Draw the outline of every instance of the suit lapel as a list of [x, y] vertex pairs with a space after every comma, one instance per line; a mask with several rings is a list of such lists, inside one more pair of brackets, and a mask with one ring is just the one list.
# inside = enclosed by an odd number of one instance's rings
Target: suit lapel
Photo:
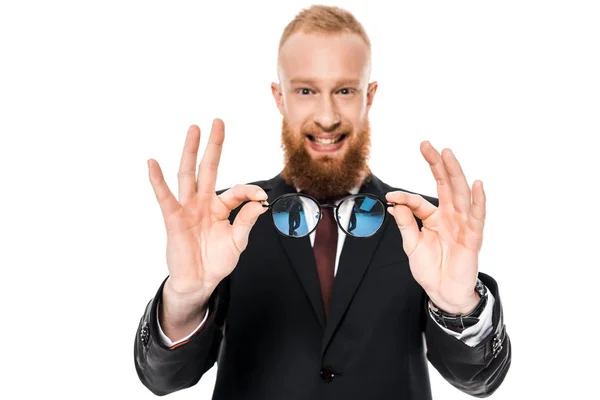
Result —
[[[325, 329], [325, 319], [324, 306], [321, 294], [320, 284], [315, 260], [309, 236], [301, 238], [290, 238], [282, 235], [277, 232], [277, 235], [300, 281], [312, 306], [316, 316], [322, 328]], [[268, 201], [272, 202], [278, 197], [287, 193], [295, 193], [296, 191], [293, 187], [289, 185], [279, 176], [273, 179], [272, 190], [268, 192]]]
[[[322, 345], [323, 354], [341, 321], [357, 289], [378, 246], [387, 226], [390, 222], [390, 218], [386, 217], [384, 224], [376, 234], [367, 238], [357, 238], [350, 236], [346, 236], [338, 265], [338, 269], [334, 280], [329, 317], [327, 323]], [[361, 187], [359, 193], [370, 193], [376, 195], [381, 199], [385, 201], [385, 193], [382, 188], [381, 183], [375, 176], [371, 175], [371, 180]]]

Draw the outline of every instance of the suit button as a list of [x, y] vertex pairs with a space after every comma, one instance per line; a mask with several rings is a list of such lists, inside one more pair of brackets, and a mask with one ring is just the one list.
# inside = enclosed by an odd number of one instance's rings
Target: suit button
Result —
[[328, 367], [326, 368], [321, 369], [320, 373], [321, 379], [327, 382], [331, 382], [333, 379], [335, 375], [335, 374], [331, 368]]

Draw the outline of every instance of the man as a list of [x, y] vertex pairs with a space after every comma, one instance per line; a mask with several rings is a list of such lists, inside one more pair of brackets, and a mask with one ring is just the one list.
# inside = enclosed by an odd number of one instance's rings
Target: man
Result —
[[[224, 122], [216, 119], [195, 179], [200, 133], [195, 125], [188, 130], [178, 176], [179, 200], [169, 191], [157, 162], [149, 159], [149, 174], [167, 229], [167, 261], [169, 274], [144, 312], [135, 341], [135, 365], [139, 378], [154, 394], [163, 395], [195, 385], [207, 370], [218, 363], [214, 399], [431, 399], [427, 360], [456, 388], [477, 397], [489, 396], [501, 385], [511, 364], [511, 348], [504, 324], [498, 286], [492, 278], [478, 271], [478, 254], [482, 241], [486, 199], [480, 180], [470, 188], [456, 158], [449, 149], [440, 153], [425, 141], [420, 148], [437, 182], [438, 198], [423, 196], [382, 183], [369, 169], [367, 162], [370, 139], [368, 114], [378, 85], [370, 82], [370, 42], [360, 23], [348, 12], [335, 7], [314, 6], [301, 12], [285, 29], [280, 42], [278, 65], [279, 84], [272, 84], [272, 93], [283, 118], [282, 138], [285, 157], [284, 170], [274, 178], [215, 192], [216, 175], [224, 137]], [[313, 218], [317, 229], [289, 237], [289, 214], [283, 214], [281, 231], [276, 222], [282, 200], [301, 195], [307, 205], [314, 199], [316, 212], [302, 212], [305, 219]], [[365, 228], [367, 218], [376, 228], [361, 235], [347, 234], [348, 221], [354, 216], [353, 233]], [[366, 215], [352, 215], [360, 200]]]

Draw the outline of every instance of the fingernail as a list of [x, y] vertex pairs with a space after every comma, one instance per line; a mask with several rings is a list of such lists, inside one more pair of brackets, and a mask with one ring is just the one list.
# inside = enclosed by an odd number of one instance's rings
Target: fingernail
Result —
[[257, 193], [256, 198], [257, 196], [257, 200], [267, 200], [268, 198], [267, 193], [262, 190], [258, 190]]

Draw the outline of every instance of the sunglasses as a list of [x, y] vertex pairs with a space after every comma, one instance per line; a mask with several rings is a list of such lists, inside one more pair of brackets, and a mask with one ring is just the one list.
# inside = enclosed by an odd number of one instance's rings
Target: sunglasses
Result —
[[337, 205], [324, 203], [320, 203], [314, 198], [308, 195], [300, 193], [289, 193], [279, 197], [269, 204], [263, 203], [263, 207], [269, 208], [273, 224], [280, 234], [294, 238], [301, 238], [311, 234], [316, 228], [323, 214], [323, 208], [333, 208], [334, 219], [343, 232], [350, 236], [362, 238], [374, 235], [383, 225], [386, 215], [386, 206], [395, 205], [383, 201], [373, 194], [357, 194], [344, 197]]

